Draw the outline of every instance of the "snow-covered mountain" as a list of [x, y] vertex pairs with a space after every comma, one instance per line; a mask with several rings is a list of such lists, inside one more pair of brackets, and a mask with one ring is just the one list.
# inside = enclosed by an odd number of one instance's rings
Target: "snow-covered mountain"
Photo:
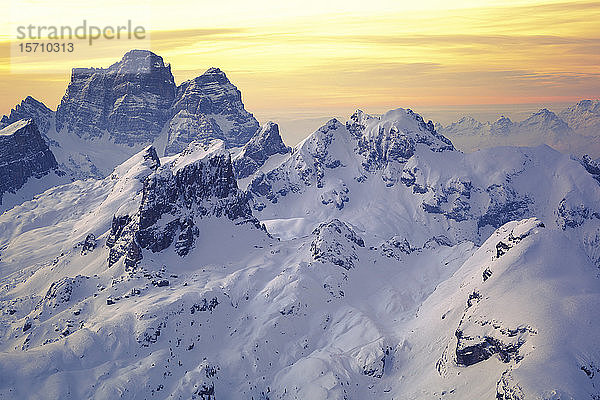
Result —
[[177, 154], [164, 156], [151, 145], [143, 148], [103, 179], [79, 181], [56, 187], [0, 215], [0, 398], [265, 399], [580, 399], [600, 397], [599, 311], [600, 291], [600, 190], [595, 163], [590, 157], [578, 160], [545, 146], [529, 148], [503, 147], [464, 154], [413, 111], [398, 108], [376, 118], [358, 110], [346, 123], [332, 119], [291, 150], [282, 143], [275, 124], [267, 124], [233, 157], [223, 140], [200, 136]]
[[462, 149], [469, 151], [498, 146], [536, 146], [542, 144], [546, 144], [561, 151], [578, 155], [590, 154], [595, 157], [600, 156], [600, 102], [596, 100], [584, 100], [562, 111], [558, 115], [546, 109], [542, 109], [520, 122], [514, 122], [503, 116], [493, 122], [480, 122], [469, 116], [447, 125], [438, 124], [435, 128], [443, 134], [449, 137]]
[[567, 108], [559, 113], [560, 118], [566, 122], [571, 128], [581, 135], [590, 136], [598, 136], [600, 131], [600, 100], [583, 100], [572, 106]]

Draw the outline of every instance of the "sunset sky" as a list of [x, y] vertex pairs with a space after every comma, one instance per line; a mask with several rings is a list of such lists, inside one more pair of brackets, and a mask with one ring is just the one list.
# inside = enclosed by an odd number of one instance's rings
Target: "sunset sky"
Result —
[[[599, 98], [600, 89], [600, 2], [523, 0], [519, 1], [450, 1], [422, 0], [409, 2], [393, 0], [350, 1], [312, 0], [299, 2], [222, 0], [218, 1], [108, 1], [85, 4], [81, 1], [61, 0], [51, 2], [10, 0], [9, 12], [4, 12], [0, 42], [0, 114], [6, 113], [25, 96], [31, 95], [55, 109], [66, 87], [73, 66], [107, 66], [118, 60], [127, 48], [149, 48], [170, 63], [177, 83], [192, 78], [212, 66], [219, 66], [241, 90], [248, 110], [263, 120], [317, 118], [330, 115], [346, 116], [358, 107], [374, 113], [397, 107], [412, 107], [442, 118], [442, 110], [486, 110], [501, 104], [515, 110], [528, 110], [542, 104], [568, 103], [584, 98]], [[96, 25], [118, 25], [130, 19], [150, 31], [149, 41], [100, 41], [87, 49], [47, 60], [31, 55], [20, 57], [10, 51], [18, 25], [80, 24], [83, 18]]]

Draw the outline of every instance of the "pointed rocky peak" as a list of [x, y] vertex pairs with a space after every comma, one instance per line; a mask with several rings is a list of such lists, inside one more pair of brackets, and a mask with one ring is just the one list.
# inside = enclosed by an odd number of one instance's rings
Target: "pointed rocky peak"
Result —
[[321, 223], [312, 233], [315, 237], [311, 244], [311, 251], [314, 261], [329, 262], [348, 270], [355, 266], [355, 262], [358, 261], [357, 249], [365, 247], [364, 240], [356, 233], [352, 227], [338, 219], [334, 219], [326, 223]]
[[493, 124], [500, 126], [508, 126], [513, 124], [512, 120], [508, 117], [502, 115], [499, 119], [494, 122]]
[[587, 113], [596, 114], [600, 114], [600, 100], [596, 99], [597, 100], [586, 99], [588, 100], [582, 100], [578, 102], [573, 106], [569, 107], [559, 114], [574, 114], [583, 114]]
[[287, 154], [292, 150], [283, 143], [277, 124], [269, 121], [259, 129], [256, 133], [244, 147], [240, 153], [235, 158], [234, 165], [238, 178], [244, 178], [254, 173], [272, 156], [278, 154]]
[[7, 126], [22, 119], [33, 119], [40, 132], [44, 136], [48, 132], [54, 112], [49, 108], [39, 101], [28, 95], [22, 102], [14, 107], [8, 116], [4, 115], [0, 121], [0, 129]]
[[134, 49], [125, 54], [120, 61], [110, 66], [108, 69], [118, 74], [135, 74], [152, 73], [156, 71], [161, 71], [170, 72], [170, 66], [165, 64], [163, 58], [152, 52], [147, 50], [140, 50]]
[[545, 108], [544, 108], [534, 113], [522, 122], [530, 121], [536, 123], [548, 121], [552, 121], [559, 120], [558, 116], [556, 114], [549, 110]]
[[55, 158], [42, 137], [35, 123], [32, 119], [24, 119], [13, 123], [0, 130], [0, 205], [4, 192], [14, 192], [22, 187], [28, 179], [32, 177], [39, 178], [47, 174], [53, 169], [57, 167], [57, 163]]
[[171, 112], [177, 122], [174, 126], [169, 129], [169, 143], [179, 142], [186, 144], [193, 139], [182, 127], [192, 124], [199, 125], [204, 128], [196, 132], [201, 136], [208, 136], [214, 138], [224, 139], [227, 145], [233, 147], [241, 146], [247, 143], [257, 130], [259, 126], [258, 122], [251, 113], [245, 110], [240, 91], [229, 80], [225, 74], [219, 68], [211, 68], [203, 74], [191, 80], [183, 82], [177, 89], [177, 95]]
[[223, 82], [229, 82], [229, 81], [225, 73], [220, 69], [216, 67], [211, 67], [205, 71], [206, 72], [199, 77], [203, 77], [206, 79], [211, 79]]
[[515, 124], [508, 117], [502, 116], [500, 118], [491, 124], [490, 128], [490, 133], [493, 134], [504, 135], [508, 135]]
[[319, 169], [323, 167], [330, 168], [336, 168], [344, 163], [339, 159], [349, 149], [355, 147], [356, 138], [347, 130], [346, 126], [339, 122], [336, 118], [332, 118], [296, 146], [294, 150], [294, 154], [310, 164], [316, 163], [315, 168]]
[[444, 130], [454, 134], [482, 134], [485, 128], [485, 124], [477, 120], [471, 116], [463, 116], [456, 122], [451, 123], [451, 124], [444, 128]]
[[457, 121], [449, 124], [445, 126], [439, 123], [435, 125], [436, 131], [441, 133], [445, 135], [454, 136], [461, 136], [484, 135], [488, 133], [489, 127], [489, 123], [483, 123], [477, 120], [471, 116], [463, 116]]
[[359, 137], [361, 136], [364, 130], [369, 123], [374, 120], [378, 119], [377, 117], [370, 115], [359, 109], [357, 109], [350, 117], [349, 121], [346, 122], [346, 127], [354, 136]]
[[415, 153], [417, 144], [426, 145], [432, 151], [453, 151], [454, 147], [450, 140], [436, 131], [432, 121], [426, 123], [421, 116], [408, 109], [400, 108], [386, 112], [378, 121], [374, 121], [367, 126], [359, 142], [359, 151], [366, 159], [364, 165], [367, 170], [377, 169], [386, 166], [388, 162], [393, 161], [402, 163], [409, 159]]

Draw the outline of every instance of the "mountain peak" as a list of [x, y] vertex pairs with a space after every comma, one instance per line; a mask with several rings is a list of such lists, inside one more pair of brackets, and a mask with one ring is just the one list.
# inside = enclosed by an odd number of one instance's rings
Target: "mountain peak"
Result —
[[263, 125], [243, 148], [234, 161], [234, 165], [238, 178], [244, 178], [249, 176], [255, 172], [272, 156], [278, 154], [284, 154], [288, 153], [292, 150], [284, 144], [279, 131], [279, 126], [271, 120]]
[[50, 121], [53, 116], [53, 111], [42, 103], [31, 96], [28, 96], [14, 107], [8, 116], [4, 115], [0, 121], [0, 128], [5, 127], [22, 119], [34, 119], [39, 130], [43, 137], [46, 134], [50, 127], [51, 121]]
[[226, 75], [220, 68], [216, 67], [211, 67], [207, 69], [203, 75], [213, 75], [226, 76]]
[[109, 67], [109, 70], [117, 70], [121, 73], [149, 73], [155, 70], [166, 68], [171, 69], [168, 65], [166, 67], [162, 57], [148, 50], [142, 50], [134, 49], [125, 53], [121, 60]]
[[191, 136], [188, 127], [200, 127], [192, 134], [199, 135], [207, 134], [210, 136], [224, 139], [227, 145], [237, 147], [246, 144], [259, 128], [259, 124], [252, 114], [246, 110], [242, 101], [241, 93], [236, 86], [232, 84], [223, 72], [217, 68], [210, 68], [203, 74], [193, 79], [183, 82], [177, 89], [177, 95], [171, 111], [177, 121], [169, 130], [169, 144], [173, 143], [186, 136]]

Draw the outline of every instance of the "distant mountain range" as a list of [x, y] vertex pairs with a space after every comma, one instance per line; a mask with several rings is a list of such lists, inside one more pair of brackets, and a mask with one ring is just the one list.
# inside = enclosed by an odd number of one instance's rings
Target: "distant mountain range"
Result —
[[536, 146], [542, 144], [546, 144], [563, 152], [572, 153], [580, 156], [587, 154], [593, 157], [600, 157], [600, 100], [582, 100], [576, 104], [563, 110], [557, 114], [546, 109], [538, 111], [523, 121], [515, 122], [504, 116], [493, 122], [481, 122], [469, 116], [464, 117], [456, 122], [447, 125], [437, 124], [436, 129], [441, 133], [451, 138], [460, 149], [468, 151], [498, 146]]

